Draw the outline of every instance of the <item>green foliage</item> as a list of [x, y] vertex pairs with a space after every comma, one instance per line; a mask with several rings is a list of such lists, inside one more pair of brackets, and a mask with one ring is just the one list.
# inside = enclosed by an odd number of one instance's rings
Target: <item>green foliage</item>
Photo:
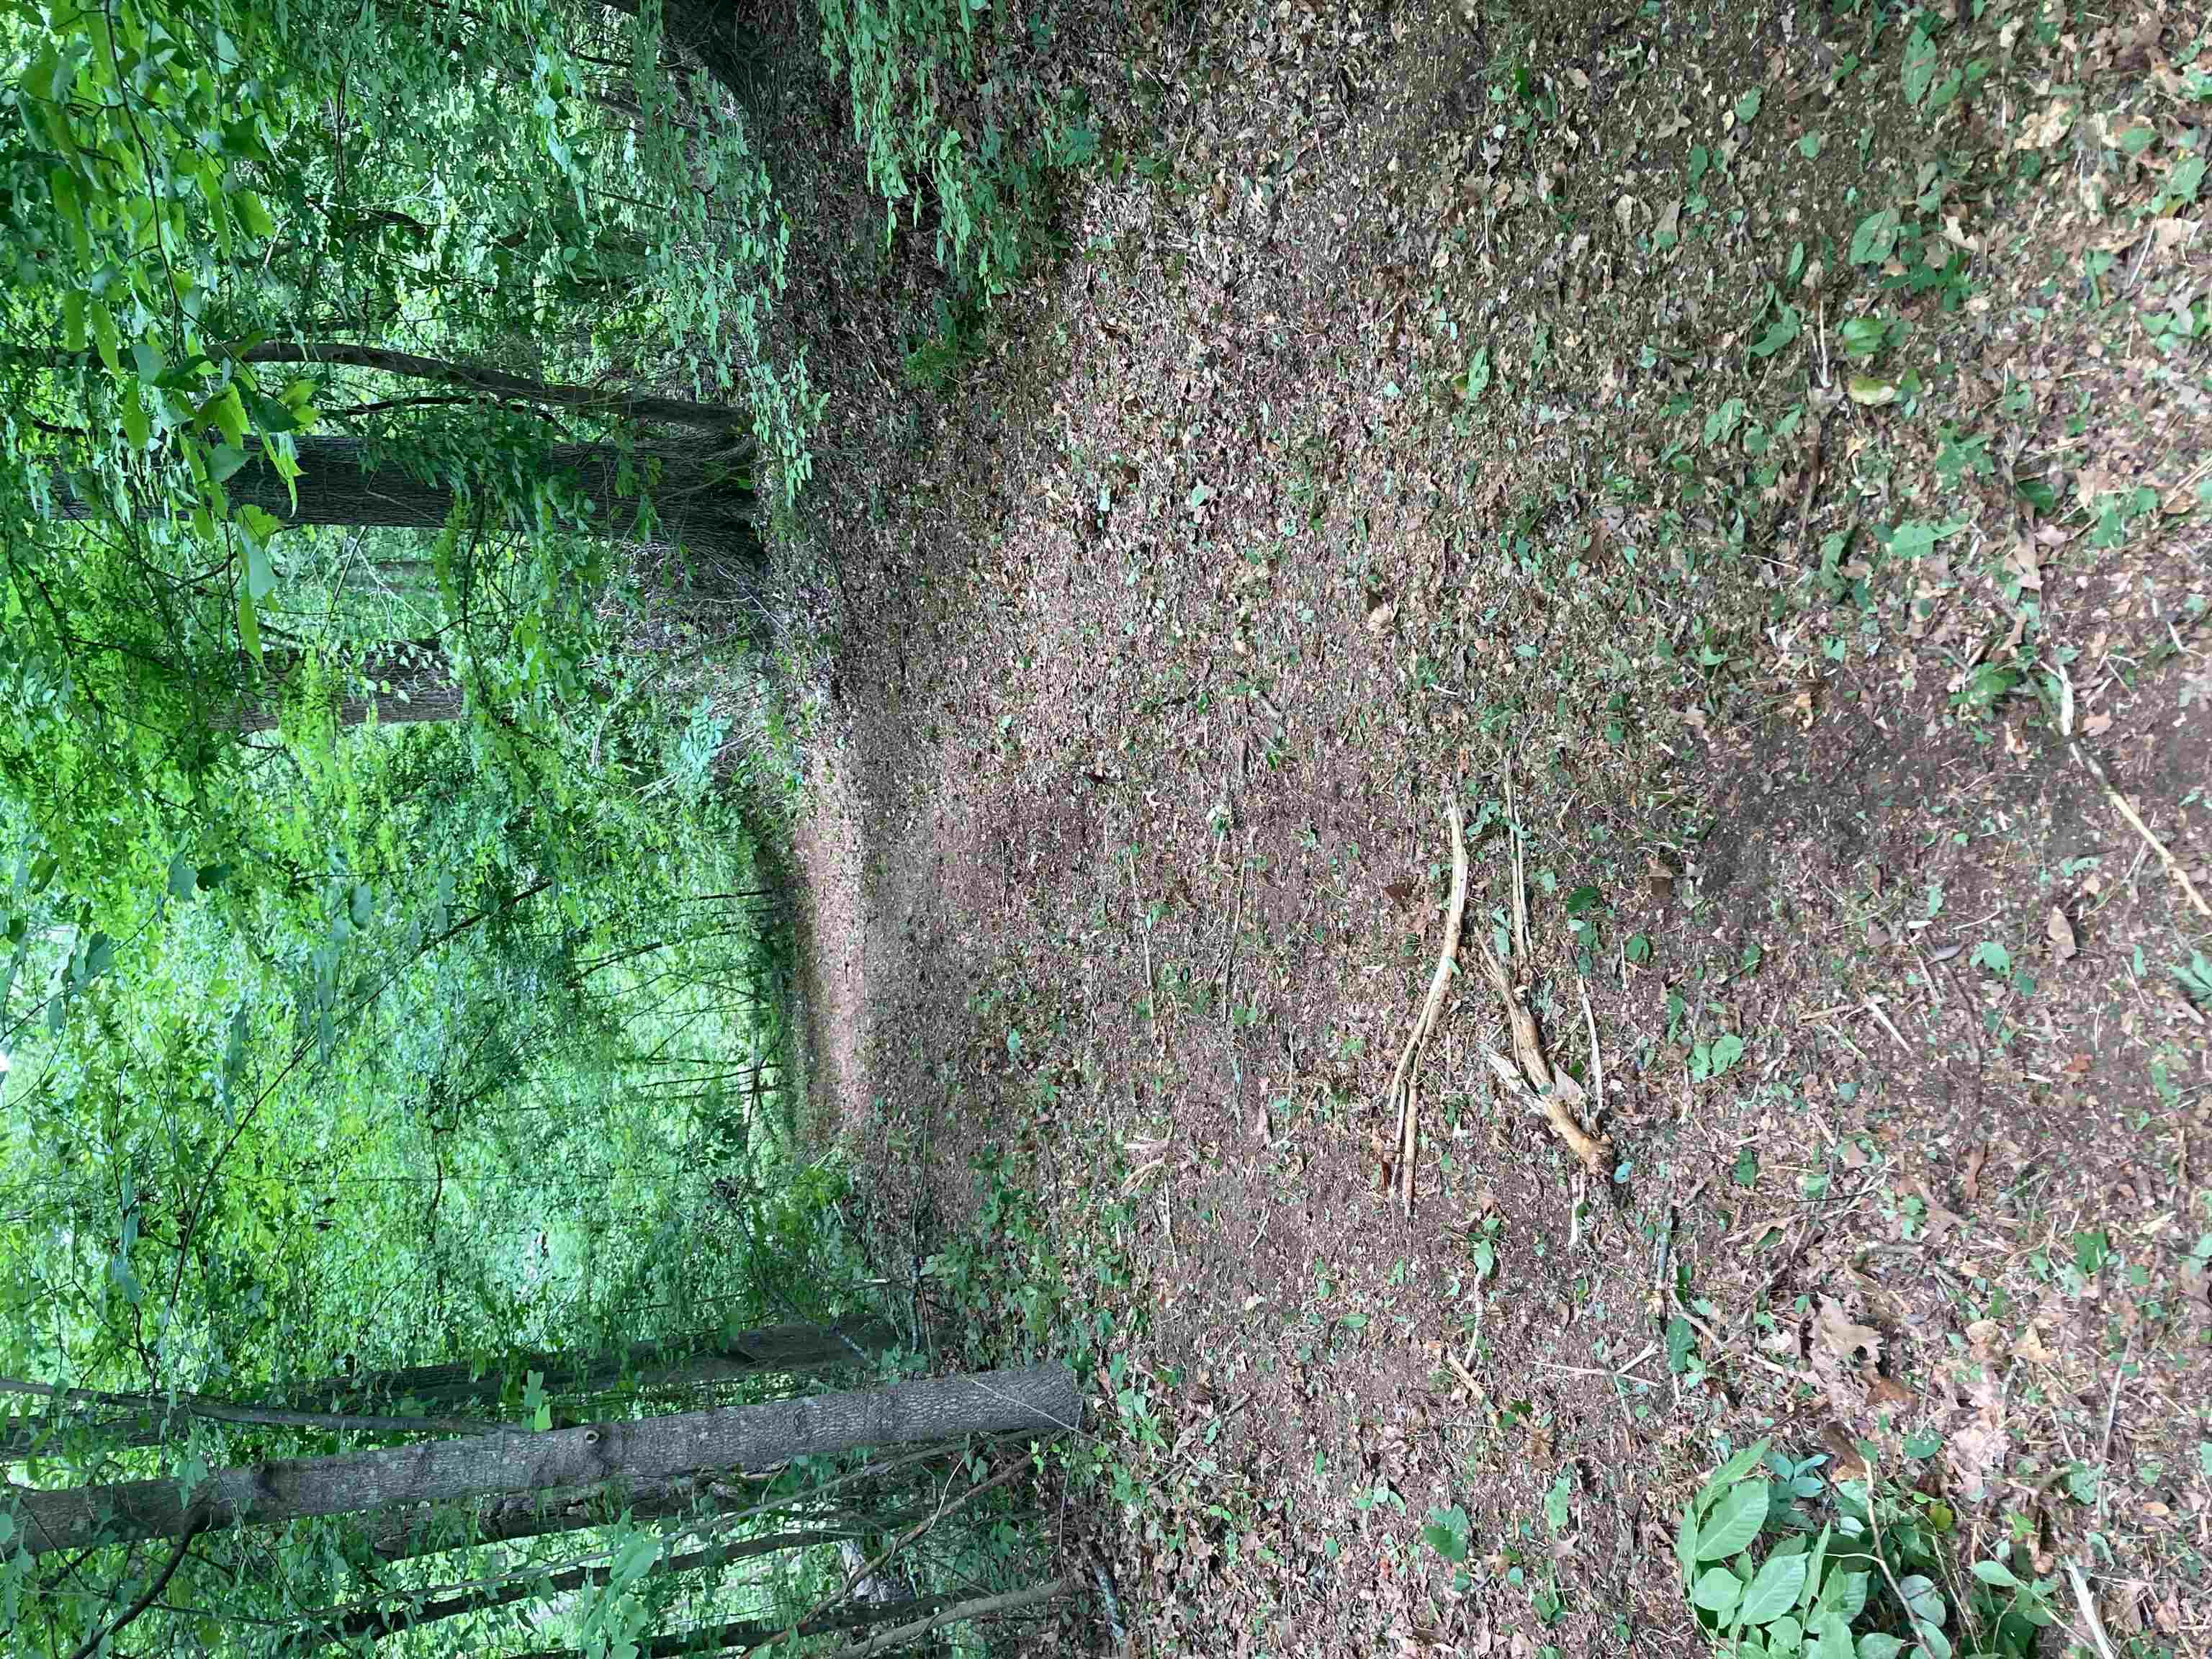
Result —
[[[1976, 1562], [1970, 1578], [1960, 1580], [1949, 1560], [1955, 1521], [1947, 1506], [1895, 1483], [1824, 1480], [1824, 1455], [1796, 1462], [1761, 1439], [1717, 1468], [1684, 1510], [1677, 1536], [1677, 1557], [1687, 1599], [1716, 1650], [1754, 1659], [1894, 1659], [1909, 1650], [1912, 1659], [1952, 1659], [1953, 1655], [2030, 1659], [2039, 1630], [2054, 1622], [2052, 1580], [2022, 1581], [2002, 1558]], [[1946, 1597], [1945, 1583], [1963, 1590], [1963, 1605]]]
[[937, 216], [935, 258], [953, 278], [956, 295], [984, 304], [1006, 291], [1048, 246], [1050, 184], [1055, 172], [1091, 163], [1098, 143], [1078, 97], [988, 102], [985, 93], [1024, 83], [1006, 70], [1026, 48], [1030, 26], [1017, 11], [962, 0], [820, 0], [822, 48], [832, 68], [844, 74], [851, 91], [855, 137], [864, 149], [870, 181], [886, 201], [886, 246], [903, 207], [918, 225], [927, 200]]

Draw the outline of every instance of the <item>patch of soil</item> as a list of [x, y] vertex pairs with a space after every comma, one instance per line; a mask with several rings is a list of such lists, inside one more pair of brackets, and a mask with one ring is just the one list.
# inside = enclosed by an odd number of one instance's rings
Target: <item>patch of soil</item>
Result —
[[[805, 534], [823, 706], [803, 838], [823, 1124], [865, 1174], [889, 1272], [920, 1275], [949, 1349], [1102, 1353], [1097, 1443], [1125, 1474], [1088, 1501], [1142, 1652], [1698, 1651], [1670, 1553], [1674, 1516], [1726, 1449], [1770, 1433], [1802, 1458], [1867, 1447], [1958, 1515], [1962, 1559], [2018, 1540], [2028, 1571], [2082, 1557], [2115, 1634], [2203, 1652], [2208, 1188], [2206, 1025], [2174, 975], [2209, 929], [2089, 775], [2094, 755], [2202, 887], [2212, 851], [2206, 674], [2205, 348], [2158, 343], [2140, 319], [2202, 283], [2201, 244], [2157, 228], [2158, 179], [2103, 141], [2142, 99], [2162, 146], [2179, 135], [2183, 26], [2050, 39], [1997, 15], [1941, 33], [1931, 79], [1904, 76], [1902, 32], [1814, 9], [1641, 12], [1555, 3], [1525, 13], [1398, 3], [1382, 13], [1079, 9], [1059, 21], [1055, 63], [1089, 94], [1107, 156], [1064, 204], [1068, 256], [997, 309], [987, 352], [942, 400], [892, 391], [927, 289], [847, 244], [806, 260], [793, 308], [842, 319], [817, 373], [834, 391]], [[1617, 1164], [1594, 1180], [1491, 1077], [1505, 1026], [1479, 971], [1457, 977], [1427, 1065], [1412, 1217], [1388, 1199], [1391, 1134], [1375, 1108], [1439, 945], [1443, 789], [1460, 790], [1472, 827], [1471, 933], [1508, 933], [1518, 821], [1532, 948], [1512, 964], [1552, 1054], [1592, 1089]], [[1073, 1288], [978, 1307], [923, 1259], [963, 1238], [1007, 1253], [1012, 1284]], [[1012, 1169], [1042, 1218], [1018, 1237], [970, 1165]], [[1474, 1547], [1460, 1571], [1422, 1540], [1431, 1512], [1460, 1509]], [[1850, 319], [1881, 325], [1864, 362], [1844, 352]]]

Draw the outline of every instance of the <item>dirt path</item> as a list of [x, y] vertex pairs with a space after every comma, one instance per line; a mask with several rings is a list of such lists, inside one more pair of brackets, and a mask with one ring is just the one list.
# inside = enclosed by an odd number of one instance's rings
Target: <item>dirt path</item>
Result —
[[[2212, 939], [2184, 885], [2210, 892], [2207, 241], [2185, 185], [2211, 58], [2179, 21], [2045, 37], [2021, 7], [1932, 35], [1801, 9], [1771, 18], [1545, 8], [1538, 22], [1403, 5], [1367, 20], [1278, 11], [1068, 27], [1063, 56], [1129, 165], [1096, 171], [1066, 209], [1071, 255], [997, 318], [992, 352], [940, 398], [894, 396], [896, 293], [854, 319], [811, 539], [837, 568], [809, 830], [817, 1054], [890, 1253], [934, 1251], [947, 1341], [1101, 1355], [1097, 1525], [1144, 1652], [1343, 1654], [1434, 1641], [1467, 1653], [1697, 1651], [1671, 1549], [1682, 1500], [1733, 1446], [1771, 1433], [1798, 1459], [1865, 1455], [1954, 1518], [1958, 1558], [2084, 1564], [2121, 1651], [2206, 1652], [2212, 1072], [2189, 972]], [[1470, 934], [1500, 941], [1552, 1052], [1595, 1091], [1613, 1164], [1590, 1176], [1531, 1114], [1502, 1102], [1480, 1052], [1509, 1039], [1479, 971], [1455, 979], [1424, 1073], [1413, 1217], [1387, 1198], [1390, 1132], [1376, 1107], [1438, 948], [1447, 788], [1471, 823]], [[1522, 830], [1530, 953], [1512, 948], [1510, 819]], [[2090, 775], [2094, 760], [2176, 861], [2172, 871]]]

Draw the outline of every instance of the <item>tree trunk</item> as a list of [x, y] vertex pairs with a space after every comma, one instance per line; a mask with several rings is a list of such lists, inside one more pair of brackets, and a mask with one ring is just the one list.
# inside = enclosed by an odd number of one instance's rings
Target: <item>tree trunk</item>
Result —
[[410, 1504], [470, 1502], [487, 1496], [542, 1492], [617, 1480], [652, 1480], [715, 1469], [755, 1469], [805, 1456], [833, 1455], [865, 1446], [915, 1444], [975, 1434], [1016, 1432], [1050, 1435], [1078, 1425], [1081, 1399], [1066, 1369], [1049, 1362], [1021, 1370], [914, 1382], [878, 1390], [807, 1397], [530, 1434], [514, 1432], [222, 1469], [208, 1477], [185, 1498], [175, 1480], [152, 1480], [56, 1491], [15, 1490], [20, 1528], [30, 1553], [178, 1536], [189, 1526], [212, 1530]]
[[[442, 722], [460, 719], [465, 711], [465, 696], [440, 641], [430, 640], [397, 642], [380, 647], [343, 672], [344, 690], [331, 709], [337, 725], [348, 727], [362, 724], [373, 714], [383, 725]], [[281, 717], [281, 697], [266, 697], [244, 704], [240, 712], [239, 731], [250, 734], [277, 729]], [[279, 663], [273, 650], [266, 658], [270, 678], [280, 686], [297, 665]]]
[[[712, 79], [742, 100], [751, 89], [747, 52], [741, 47], [738, 9], [731, 0], [665, 0], [662, 14], [665, 38], [696, 57]], [[635, 17], [639, 9], [637, 0], [604, 0], [610, 9]]]
[[[544, 471], [566, 475], [593, 505], [596, 528], [610, 537], [636, 539], [640, 494], [651, 501], [656, 518], [650, 539], [759, 563], [762, 544], [748, 511], [752, 492], [721, 461], [679, 449], [633, 451], [627, 459], [611, 445], [556, 444], [544, 454]], [[370, 464], [359, 439], [303, 437], [295, 441], [301, 477], [288, 483], [255, 445], [245, 464], [222, 484], [233, 507], [257, 506], [284, 526], [315, 525], [439, 529], [446, 526], [456, 500], [478, 492], [445, 482], [427, 481], [393, 462]], [[61, 518], [83, 521], [104, 516], [103, 506], [78, 495], [65, 476], [55, 478], [53, 495]]]
[[700, 1511], [716, 1514], [737, 1509], [752, 1493], [687, 1475], [664, 1480], [507, 1495], [484, 1500], [469, 1509], [413, 1505], [386, 1510], [363, 1518], [363, 1533], [368, 1555], [384, 1564], [414, 1559], [468, 1546], [523, 1540], [611, 1522], [626, 1512], [637, 1522], [670, 1520]]
[[[388, 1510], [362, 1518], [361, 1535], [368, 1556], [384, 1564], [414, 1559], [468, 1546], [519, 1541], [610, 1522], [626, 1513], [637, 1523], [693, 1516], [729, 1516], [743, 1510], [757, 1516], [772, 1510], [799, 1519], [787, 1505], [763, 1504], [764, 1482], [749, 1488], [712, 1472], [651, 1481], [622, 1482], [547, 1492], [528, 1492], [486, 1499], [465, 1510], [417, 1505]], [[822, 1490], [823, 1496], [857, 1481], [869, 1483], [931, 1462], [945, 1454], [941, 1449], [926, 1449], [872, 1464], [830, 1481]]]
[[[475, 1419], [446, 1416], [389, 1415], [323, 1412], [237, 1404], [192, 1395], [171, 1396], [61, 1389], [9, 1378], [0, 1378], [0, 1394], [26, 1395], [56, 1401], [66, 1407], [95, 1407], [123, 1415], [84, 1422], [107, 1446], [156, 1444], [166, 1437], [171, 1419], [215, 1421], [235, 1425], [380, 1435], [476, 1434], [491, 1431], [500, 1425]], [[49, 1420], [25, 1413], [7, 1419], [0, 1437], [0, 1463], [27, 1459], [47, 1433]]]
[[[770, 1375], [801, 1374], [871, 1363], [899, 1340], [896, 1328], [880, 1319], [863, 1319], [834, 1328], [786, 1323], [708, 1339], [708, 1351], [684, 1356], [679, 1342], [648, 1342], [601, 1355], [526, 1353], [475, 1376], [465, 1361], [289, 1384], [280, 1399], [232, 1403], [198, 1395], [153, 1395], [71, 1390], [0, 1377], [0, 1394], [25, 1394], [122, 1413], [90, 1425], [108, 1447], [146, 1447], [163, 1443], [169, 1415], [253, 1426], [294, 1427], [388, 1435], [490, 1432], [507, 1426], [498, 1420], [510, 1377], [519, 1390], [527, 1372], [537, 1371], [549, 1396], [603, 1395], [629, 1381], [640, 1388], [671, 1390]], [[19, 1414], [0, 1419], [0, 1464], [25, 1459], [45, 1432], [43, 1419]], [[466, 918], [429, 944], [440, 944], [495, 913], [488, 909]], [[423, 1413], [393, 1413], [384, 1409], [406, 1400], [428, 1408]], [[509, 908], [550, 884], [541, 880], [503, 907]]]
[[681, 398], [614, 392], [584, 386], [550, 385], [479, 364], [459, 363], [366, 344], [328, 340], [271, 340], [232, 355], [248, 363], [318, 364], [351, 367], [450, 385], [503, 398], [512, 398], [582, 412], [617, 416], [635, 420], [682, 425], [726, 434], [747, 426], [750, 418], [743, 410]]
[[447, 1409], [465, 1406], [495, 1415], [512, 1379], [519, 1389], [526, 1373], [536, 1371], [548, 1395], [600, 1394], [629, 1381], [647, 1388], [677, 1387], [778, 1374], [799, 1374], [869, 1363], [898, 1340], [896, 1330], [883, 1320], [865, 1318], [833, 1328], [792, 1322], [742, 1331], [726, 1338], [717, 1335], [637, 1343], [626, 1349], [596, 1354], [525, 1352], [481, 1372], [465, 1361], [286, 1384], [285, 1396], [335, 1408], [355, 1409], [409, 1400]]

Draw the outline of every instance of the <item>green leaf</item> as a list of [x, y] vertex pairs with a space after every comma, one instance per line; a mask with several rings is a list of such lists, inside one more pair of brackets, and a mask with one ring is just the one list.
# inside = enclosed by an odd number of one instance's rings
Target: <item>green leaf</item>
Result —
[[1725, 1619], [1736, 1608], [1742, 1596], [1742, 1583], [1727, 1567], [1713, 1567], [1700, 1575], [1692, 1590], [1691, 1599], [1694, 1606]]
[[1554, 1533], [1563, 1531], [1568, 1524], [1570, 1515], [1571, 1480], [1567, 1473], [1562, 1470], [1547, 1492], [1545, 1502], [1546, 1516], [1548, 1528]]
[[2004, 1588], [2019, 1588], [2020, 1582], [2010, 1568], [1998, 1560], [1986, 1560], [1974, 1563], [1972, 1569], [1976, 1577], [1987, 1583]]
[[1709, 1477], [1697, 1500], [1701, 1510], [1707, 1509], [1731, 1486], [1760, 1465], [1771, 1444], [1771, 1438], [1762, 1438], [1740, 1449]]
[[1884, 209], [1863, 219], [1854, 232], [1849, 256], [1854, 264], [1879, 264], [1893, 252], [1901, 226], [1901, 215], [1894, 209]]
[[1938, 544], [1966, 528], [1969, 521], [1964, 518], [1936, 522], [1906, 520], [1899, 523], [1891, 535], [1887, 548], [1893, 556], [1908, 560], [1919, 560], [1929, 556]]
[[1462, 1507], [1454, 1506], [1432, 1510], [1430, 1519], [1422, 1530], [1422, 1537], [1431, 1548], [1452, 1563], [1463, 1563], [1469, 1554], [1471, 1523]]
[[1688, 1371], [1691, 1355], [1695, 1352], [1696, 1334], [1694, 1328], [1686, 1319], [1678, 1315], [1670, 1318], [1665, 1332], [1669, 1371], [1678, 1376]]
[[256, 603], [265, 598], [274, 587], [276, 578], [267, 547], [258, 538], [248, 536], [246, 542], [246, 562], [245, 590]]
[[1743, 1595], [1740, 1616], [1747, 1624], [1768, 1624], [1793, 1608], [1804, 1585], [1808, 1562], [1802, 1553], [1773, 1556], [1763, 1565]]
[[112, 312], [104, 302], [94, 299], [88, 303], [87, 312], [92, 338], [101, 361], [111, 374], [119, 374], [121, 371], [120, 343], [118, 332]]
[[249, 233], [258, 239], [265, 240], [275, 234], [275, 225], [261, 199], [256, 192], [247, 190], [234, 191], [230, 198], [231, 209]]
[[1765, 1519], [1770, 1504], [1769, 1485], [1763, 1480], [1750, 1480], [1736, 1484], [1719, 1498], [1704, 1522], [1698, 1541], [1697, 1559], [1700, 1562], [1721, 1559], [1741, 1552], [1754, 1541]]
[[1901, 74], [1903, 92], [1908, 105], [1917, 106], [1932, 83], [1937, 65], [1936, 56], [1931, 35], [1924, 23], [1914, 28], [1906, 44]]
[[1977, 945], [1970, 957], [1971, 962], [1992, 972], [2002, 975], [2010, 971], [2012, 959], [2007, 948], [2000, 943], [1985, 939]]
[[635, 1534], [621, 1547], [610, 1568], [609, 1593], [618, 1593], [643, 1576], [659, 1558], [662, 1540], [658, 1533], [647, 1531]]
[[1808, 1632], [1814, 1639], [1808, 1648], [1808, 1659], [1853, 1659], [1853, 1642], [1847, 1621], [1832, 1612], [1819, 1611], [1813, 1615], [1808, 1625]]
[[151, 439], [149, 421], [143, 406], [139, 381], [133, 376], [125, 378], [118, 395], [119, 412], [126, 441], [134, 451], [143, 451]]
[[1777, 317], [1770, 323], [1763, 335], [1747, 349], [1754, 358], [1770, 358], [1797, 339], [1802, 332], [1800, 313], [1793, 307], [1783, 304]]
[[1475, 352], [1469, 362], [1462, 381], [1462, 392], [1466, 400], [1471, 403], [1479, 401], [1491, 383], [1492, 374], [1489, 349], [1486, 345]]
[[1759, 112], [1763, 100], [1762, 89], [1753, 87], [1740, 96], [1734, 106], [1735, 115], [1740, 123], [1747, 123], [1754, 119]]
[[246, 585], [241, 584], [239, 590], [238, 608], [239, 629], [241, 647], [258, 665], [263, 661], [263, 653], [253, 599]]
[[109, 1274], [127, 1303], [135, 1307], [143, 1301], [144, 1294], [143, 1286], [125, 1256], [118, 1251], [109, 1258]]
[[200, 414], [201, 419], [212, 421], [222, 433], [227, 442], [242, 451], [248, 430], [248, 422], [235, 384], [224, 386], [222, 391], [203, 405]]
[[1895, 1659], [1905, 1645], [1903, 1639], [1894, 1635], [1883, 1632], [1870, 1632], [1858, 1638], [1857, 1659]]
[[167, 884], [169, 894], [180, 900], [188, 900], [194, 896], [198, 886], [196, 865], [187, 852], [179, 852], [173, 858], [168, 872]]

